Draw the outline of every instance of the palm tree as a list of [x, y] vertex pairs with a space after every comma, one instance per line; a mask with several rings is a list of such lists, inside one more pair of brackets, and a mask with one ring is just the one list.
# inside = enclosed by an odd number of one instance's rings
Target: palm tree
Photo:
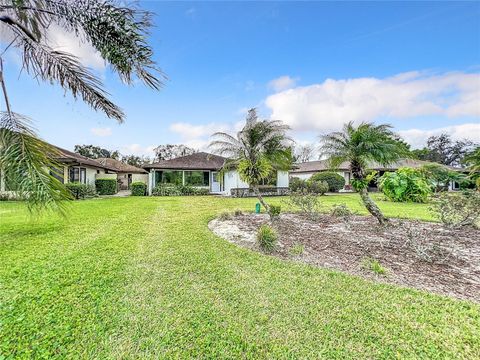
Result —
[[0, 112], [0, 168], [6, 181], [13, 186], [18, 195], [28, 201], [29, 209], [46, 208], [57, 208], [64, 199], [68, 198], [68, 194], [51, 173], [58, 165], [52, 160], [57, 154], [56, 149], [39, 139], [32, 129], [30, 119], [13, 111], [7, 93], [3, 65], [3, 57], [7, 50], [17, 49], [22, 59], [22, 68], [34, 78], [51, 83], [56, 83], [72, 94], [75, 99], [80, 98], [95, 110], [102, 111], [107, 117], [123, 122], [125, 116], [121, 109], [109, 99], [101, 81], [72, 54], [54, 49], [49, 45], [49, 34], [54, 25], [77, 36], [80, 42], [91, 44], [125, 84], [133, 84], [136, 77], [151, 88], [158, 89], [162, 86], [163, 75], [152, 60], [152, 50], [146, 41], [150, 24], [151, 14], [133, 7], [119, 6], [117, 2], [112, 0], [97, 1], [85, 0], [0, 0], [0, 31], [4, 42], [9, 42], [0, 55], [0, 86], [3, 94], [6, 111]]
[[218, 132], [212, 135], [214, 140], [210, 143], [210, 147], [216, 153], [228, 158], [224, 166], [224, 170], [236, 168], [242, 181], [246, 182], [252, 189], [260, 202], [266, 210], [270, 213], [270, 206], [264, 201], [259, 188], [263, 180], [269, 178], [275, 171], [284, 170], [286, 171], [290, 169], [293, 161], [292, 150], [291, 146], [293, 142], [286, 134], [289, 127], [280, 121], [263, 120], [259, 120], [254, 107], [248, 111], [245, 125], [242, 130], [237, 133], [236, 137], [223, 132]]
[[353, 176], [352, 185], [356, 191], [358, 191], [364, 204], [367, 209], [381, 224], [385, 224], [388, 220], [382, 213], [374, 201], [369, 197], [367, 189], [369, 180], [366, 171], [371, 162], [376, 162], [382, 165], [386, 166], [408, 155], [408, 147], [391, 130], [391, 126], [386, 124], [380, 125], [376, 125], [369, 123], [362, 123], [356, 126], [351, 122], [345, 124], [342, 131], [336, 132], [321, 136], [321, 153], [329, 158], [329, 164], [331, 168], [335, 169], [343, 162], [349, 162], [352, 175]]

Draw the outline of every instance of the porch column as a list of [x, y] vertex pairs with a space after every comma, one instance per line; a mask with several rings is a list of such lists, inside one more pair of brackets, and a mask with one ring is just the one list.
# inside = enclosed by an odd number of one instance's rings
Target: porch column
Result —
[[185, 183], [185, 170], [182, 170], [182, 184], [184, 187]]

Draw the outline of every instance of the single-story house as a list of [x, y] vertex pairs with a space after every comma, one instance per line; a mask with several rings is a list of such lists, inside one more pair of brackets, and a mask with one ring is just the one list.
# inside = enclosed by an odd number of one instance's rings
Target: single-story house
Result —
[[[317, 161], [313, 161], [296, 164], [295, 168], [289, 172], [290, 177], [294, 177], [306, 180], [318, 172], [333, 171], [344, 177], [346, 185], [350, 185], [352, 178], [349, 162], [342, 162], [334, 171], [330, 168], [328, 160], [319, 160]], [[392, 172], [404, 167], [416, 168], [420, 168], [425, 165], [432, 164], [432, 162], [413, 159], [400, 159], [400, 160], [387, 166], [384, 166], [373, 162], [367, 167], [371, 170], [376, 170], [380, 176], [387, 172]], [[453, 181], [449, 185], [449, 190], [455, 190], [459, 188], [459, 184]], [[450, 170], [459, 171], [464, 171], [464, 169], [447, 166]], [[371, 187], [376, 187], [376, 184], [371, 184]]]
[[[249, 185], [241, 180], [239, 175], [236, 170], [225, 171], [222, 178], [220, 171], [224, 165], [227, 159], [221, 156], [216, 155], [203, 152], [198, 152], [193, 154], [172, 159], [144, 165], [143, 168], [149, 172], [148, 187], [148, 191], [151, 196], [154, 187], [159, 183], [175, 185], [189, 185], [195, 187], [207, 188], [211, 194], [235, 195], [240, 191], [244, 193], [249, 190]], [[288, 171], [278, 171], [273, 179], [265, 182], [264, 186], [280, 190], [288, 188], [289, 184]]]
[[[51, 171], [51, 174], [57, 178], [61, 183], [79, 182], [84, 184], [95, 185], [95, 180], [98, 178], [112, 177], [116, 179], [117, 175], [115, 169], [107, 165], [103, 165], [96, 161], [65, 149], [54, 146], [58, 150], [58, 155], [55, 159], [62, 168], [55, 171]], [[0, 172], [0, 192], [8, 192], [9, 190], [7, 185], [3, 177]]]
[[94, 160], [105, 166], [115, 169], [120, 190], [129, 190], [132, 182], [142, 182], [147, 184], [148, 180], [148, 172], [144, 169], [140, 168], [127, 164], [115, 159], [109, 158], [99, 158]]

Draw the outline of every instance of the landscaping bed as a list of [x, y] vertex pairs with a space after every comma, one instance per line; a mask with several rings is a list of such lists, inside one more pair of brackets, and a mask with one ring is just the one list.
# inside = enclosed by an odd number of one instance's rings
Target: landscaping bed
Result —
[[[342, 271], [380, 282], [395, 284], [429, 291], [439, 294], [480, 302], [480, 231], [470, 227], [451, 229], [436, 223], [393, 219], [388, 227], [381, 227], [374, 218], [362, 216], [337, 217], [329, 215], [321, 215], [315, 220], [311, 220], [299, 214], [283, 214], [273, 224], [279, 235], [279, 243], [272, 255], [286, 259], [292, 259], [318, 266]], [[244, 247], [258, 250], [255, 240], [258, 227], [270, 221], [267, 215], [242, 214], [234, 217], [211, 220], [209, 224], [210, 229], [219, 236]]]

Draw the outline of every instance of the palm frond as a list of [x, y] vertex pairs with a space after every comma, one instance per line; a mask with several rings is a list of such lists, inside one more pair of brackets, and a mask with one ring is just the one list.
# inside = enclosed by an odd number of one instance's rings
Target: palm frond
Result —
[[57, 149], [39, 139], [29, 125], [30, 120], [18, 114], [11, 112], [0, 112], [0, 167], [6, 183], [10, 191], [20, 198], [26, 200], [28, 207], [31, 211], [37, 211], [49, 209], [65, 212], [65, 201], [71, 198], [67, 190], [51, 173], [55, 173], [61, 166], [53, 159], [57, 154]]
[[65, 89], [70, 91], [75, 99], [79, 97], [95, 109], [104, 112], [108, 117], [113, 118], [122, 123], [124, 116], [123, 111], [107, 98], [108, 94], [102, 89], [102, 83], [78, 61], [76, 57], [68, 53], [54, 50], [43, 44], [35, 42], [20, 32], [14, 29], [17, 36], [17, 45], [22, 51], [23, 68], [33, 76], [49, 82], [55, 81]]

